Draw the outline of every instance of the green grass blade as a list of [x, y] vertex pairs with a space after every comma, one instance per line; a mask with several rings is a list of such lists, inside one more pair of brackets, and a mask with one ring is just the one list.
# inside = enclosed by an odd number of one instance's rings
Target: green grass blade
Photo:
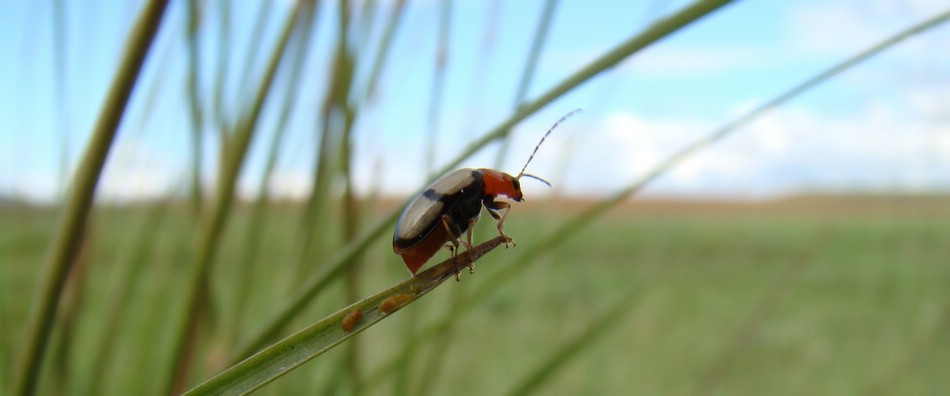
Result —
[[217, 54], [217, 61], [212, 102], [213, 115], [219, 130], [225, 136], [224, 132], [231, 129], [227, 124], [228, 118], [225, 113], [224, 94], [230, 63], [231, 65], [230, 56], [232, 30], [231, 25], [233, 17], [231, 11], [231, 1], [227, 0], [222, 0], [218, 1], [218, 13], [220, 20], [218, 21]]
[[[347, 307], [255, 354], [187, 392], [186, 395], [244, 394], [259, 388], [368, 328], [397, 310], [415, 301], [504, 242], [504, 238], [497, 237], [432, 267], [393, 287], [366, 298]], [[357, 311], [362, 312], [358, 319], [352, 320], [346, 317]]]
[[202, 204], [203, 200], [201, 182], [202, 156], [202, 129], [204, 121], [199, 92], [200, 58], [198, 33], [200, 25], [199, 15], [200, 11], [200, 5], [198, 0], [189, 0], [187, 5], [188, 9], [188, 20], [186, 24], [187, 50], [187, 56], [188, 68], [186, 76], [186, 86], [191, 126], [191, 168], [189, 196], [191, 200], [192, 212], [195, 219], [200, 218]]
[[34, 392], [65, 279], [76, 256], [92, 203], [96, 186], [119, 125], [144, 62], [163, 17], [168, 1], [154, 0], [146, 5], [135, 25], [125, 49], [123, 58], [94, 127], [90, 143], [80, 163], [45, 265], [43, 280], [36, 299], [35, 311], [31, 314], [23, 356], [18, 366], [20, 370], [14, 395], [26, 395]]

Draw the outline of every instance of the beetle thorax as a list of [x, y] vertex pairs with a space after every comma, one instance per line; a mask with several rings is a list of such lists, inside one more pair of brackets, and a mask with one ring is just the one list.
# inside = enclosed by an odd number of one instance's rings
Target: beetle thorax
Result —
[[519, 201], [523, 200], [523, 196], [520, 185], [520, 181], [516, 178], [507, 173], [492, 169], [482, 168], [478, 170], [483, 174], [483, 182], [485, 186], [485, 194], [495, 196], [500, 195], [504, 195], [515, 201]]

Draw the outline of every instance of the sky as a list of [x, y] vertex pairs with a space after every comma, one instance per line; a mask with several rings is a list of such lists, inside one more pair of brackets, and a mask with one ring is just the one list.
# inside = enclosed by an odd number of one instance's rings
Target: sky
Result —
[[[810, 1], [747, 1], [729, 5], [651, 46], [542, 109], [514, 128], [511, 149], [502, 164], [496, 164], [496, 144], [465, 160], [461, 166], [498, 168], [516, 174], [546, 130], [565, 114], [579, 107], [585, 111], [557, 126], [527, 170], [552, 182], [554, 191], [538, 183], [525, 183], [525, 196], [559, 193], [576, 196], [610, 194], [636, 181], [671, 154], [818, 73], [916, 23], [950, 10], [950, 1], [926, 0]], [[950, 191], [950, 33], [949, 25], [941, 25], [902, 43], [780, 107], [672, 169], [647, 187], [645, 195], [663, 197], [756, 199], [815, 192], [926, 193]], [[541, 1], [452, 0], [444, 86], [434, 124], [429, 121], [442, 1], [410, 0], [377, 92], [356, 125], [354, 169], [358, 191], [403, 196], [418, 190], [430, 176], [426, 154], [434, 143], [436, 167], [442, 166], [513, 112], [516, 91], [543, 5]], [[7, 76], [0, 94], [0, 196], [39, 202], [58, 200], [84, 148], [141, 3], [101, 1], [67, 2], [57, 20], [52, 1], [12, 0], [0, 18], [0, 75]], [[121, 125], [98, 190], [97, 200], [126, 201], [181, 193], [187, 183], [191, 134], [185, 88], [186, 62], [183, 2], [173, 2], [164, 20]], [[533, 99], [658, 19], [682, 8], [687, 2], [560, 0], [527, 97]], [[330, 4], [321, 9], [315, 41], [301, 83], [291, 88], [278, 79], [275, 98], [293, 88], [296, 101], [273, 177], [267, 183], [272, 197], [303, 198], [310, 189], [310, 171], [318, 145], [315, 134], [318, 106], [325, 88], [336, 12]], [[247, 105], [250, 95], [240, 88], [246, 68], [256, 81], [266, 55], [247, 63], [245, 51], [257, 14], [266, 8], [271, 16], [265, 37], [272, 42], [291, 0], [231, 1], [230, 58], [219, 68], [221, 1], [208, 0], [200, 33], [202, 57], [201, 97], [211, 103], [216, 80], [226, 82], [220, 110], [226, 119]], [[275, 131], [276, 107], [266, 107], [240, 180], [239, 195], [252, 196], [261, 182], [267, 147]], [[218, 143], [213, 122], [204, 124], [204, 184], [213, 187]], [[380, 35], [378, 22], [361, 40], [360, 53], [372, 53]]]

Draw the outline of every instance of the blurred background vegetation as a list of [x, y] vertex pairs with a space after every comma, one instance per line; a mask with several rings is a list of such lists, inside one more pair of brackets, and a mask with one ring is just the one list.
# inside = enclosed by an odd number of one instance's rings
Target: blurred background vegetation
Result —
[[[735, 29], [747, 38], [778, 17], [726, 1], [648, 2], [630, 7], [609, 2], [335, 1], [191, 1], [82, 5], [61, 2], [19, 2], [7, 17], [18, 33], [21, 57], [2, 47], [24, 76], [4, 96], [0, 201], [0, 384], [4, 394], [161, 394], [185, 392], [268, 345], [409, 277], [388, 239], [402, 206], [430, 179], [464, 164], [516, 172], [547, 127], [576, 107], [586, 111], [559, 125], [528, 170], [555, 183], [552, 190], [525, 182], [526, 203], [515, 204], [505, 225], [518, 246], [497, 249], [478, 262], [476, 273], [443, 285], [390, 317], [347, 334], [336, 326], [319, 334], [340, 345], [281, 376], [258, 373], [263, 394], [762, 394], [950, 394], [950, 242], [948, 81], [946, 53], [903, 64], [887, 56], [940, 52], [939, 40], [915, 41], [919, 37], [946, 37], [947, 5], [879, 4], [867, 13], [899, 19], [887, 32], [821, 32], [824, 13], [800, 17], [825, 42], [853, 33], [857, 38], [825, 55], [779, 71], [755, 71], [761, 62], [728, 45]], [[625, 80], [625, 73], [735, 68], [728, 77], [662, 77], [666, 87]], [[842, 109], [827, 125], [801, 111], [809, 106]], [[688, 56], [675, 50], [677, 38], [714, 43]], [[486, 216], [476, 229], [478, 242], [494, 237], [494, 221]], [[661, 57], [640, 69], [628, 65], [645, 51]], [[906, 85], [937, 92], [903, 102]], [[859, 95], [875, 102], [842, 95], [857, 85]]]

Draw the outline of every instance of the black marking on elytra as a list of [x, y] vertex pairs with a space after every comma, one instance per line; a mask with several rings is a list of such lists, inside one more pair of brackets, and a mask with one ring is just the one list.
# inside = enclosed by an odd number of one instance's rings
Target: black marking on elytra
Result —
[[443, 195], [430, 188], [425, 191], [424, 191], [422, 195], [426, 198], [433, 201], [439, 201], [442, 199]]

